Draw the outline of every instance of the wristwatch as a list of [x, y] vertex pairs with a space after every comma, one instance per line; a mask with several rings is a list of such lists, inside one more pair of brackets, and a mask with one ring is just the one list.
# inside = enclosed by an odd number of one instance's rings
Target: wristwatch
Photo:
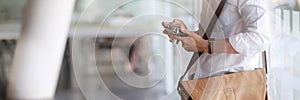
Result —
[[213, 48], [215, 40], [215, 38], [212, 38], [208, 39], [209, 44], [209, 48], [207, 49], [209, 49], [208, 53], [211, 54], [213, 54]]

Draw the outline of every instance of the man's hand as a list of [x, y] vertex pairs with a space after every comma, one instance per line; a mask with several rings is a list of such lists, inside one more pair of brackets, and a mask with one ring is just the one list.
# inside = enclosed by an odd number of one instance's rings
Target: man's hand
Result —
[[[178, 26], [182, 28], [188, 29], [187, 28], [183, 21], [181, 20], [175, 19], [171, 22], [170, 23], [170, 24]], [[169, 22], [162, 22], [163, 27], [166, 28]]]
[[208, 52], [209, 50], [209, 45], [208, 40], [205, 40], [197, 34], [193, 32], [186, 30], [182, 30], [182, 32], [189, 35], [191, 37], [181, 37], [175, 36], [174, 38], [182, 42], [182, 47], [186, 50], [192, 52]]
[[[188, 30], [186, 26], [182, 20], [175, 20], [177, 19], [173, 20], [173, 22], [171, 22], [171, 24], [176, 25], [180, 27], [182, 32], [190, 36], [188, 37], [181, 37], [174, 35], [173, 34], [166, 31], [167, 30], [162, 31], [169, 36], [171, 40], [172, 40], [176, 39], [182, 42], [182, 46], [185, 50], [193, 52], [208, 52], [209, 50], [209, 44], [207, 40], [202, 39], [202, 37], [195, 33]], [[168, 22], [162, 22], [162, 26], [166, 28], [168, 24]]]
[[[187, 30], [187, 28], [183, 21], [181, 20], [174, 19], [172, 22], [162, 22], [162, 26], [165, 28], [167, 28], [168, 24], [173, 24], [171, 25], [180, 26], [178, 27], [183, 28]], [[164, 30], [163, 33], [168, 35], [170, 39], [170, 42], [172, 42], [176, 39], [174, 37], [175, 35], [171, 33], [170, 33], [166, 30]]]

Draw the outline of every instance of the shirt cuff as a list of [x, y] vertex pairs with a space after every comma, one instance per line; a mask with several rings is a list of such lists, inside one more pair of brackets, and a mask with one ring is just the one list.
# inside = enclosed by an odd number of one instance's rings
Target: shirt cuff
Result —
[[234, 49], [240, 54], [246, 56], [256, 55], [255, 54], [255, 50], [250, 50], [249, 48], [251, 47], [245, 43], [244, 42], [244, 41], [240, 35], [235, 35], [233, 36], [232, 36], [228, 38], [229, 42]]

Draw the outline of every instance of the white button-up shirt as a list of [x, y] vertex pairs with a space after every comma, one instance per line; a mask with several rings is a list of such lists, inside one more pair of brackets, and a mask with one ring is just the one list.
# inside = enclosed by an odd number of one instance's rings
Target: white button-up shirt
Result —
[[[267, 0], [227, 0], [222, 12], [211, 36], [216, 39], [223, 39], [228, 38], [231, 45], [240, 54], [229, 54], [221, 53], [213, 54], [203, 53], [196, 63], [194, 65], [196, 68], [195, 78], [201, 78], [223, 73], [228, 71], [231, 72], [237, 72], [251, 70], [255, 69], [260, 67], [258, 63], [260, 59], [259, 58], [262, 51], [266, 50], [270, 42], [270, 38], [269, 21], [267, 11]], [[200, 25], [206, 30], [211, 19], [221, 0], [202, 0], [202, 8], [200, 18]]]

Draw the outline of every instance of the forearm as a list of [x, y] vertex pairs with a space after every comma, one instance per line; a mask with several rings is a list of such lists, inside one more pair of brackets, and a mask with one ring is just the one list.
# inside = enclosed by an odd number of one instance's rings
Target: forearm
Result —
[[[216, 40], [212, 42], [208, 42], [208, 40], [204, 40], [207, 41], [202, 43], [204, 43], [202, 47], [204, 48], [200, 49], [201, 48], [200, 46], [199, 50], [204, 50], [204, 52], [209, 52], [207, 51], [211, 50], [211, 53], [221, 53], [234, 54], [238, 54], [238, 52], [233, 48], [228, 39], [229, 38], [224, 39]], [[214, 43], [212, 44], [209, 43]]]
[[238, 52], [233, 48], [228, 39], [227, 37], [226, 39], [216, 40], [214, 43], [213, 48], [212, 46], [213, 50], [212, 53], [223, 53], [234, 54], [238, 54]]

